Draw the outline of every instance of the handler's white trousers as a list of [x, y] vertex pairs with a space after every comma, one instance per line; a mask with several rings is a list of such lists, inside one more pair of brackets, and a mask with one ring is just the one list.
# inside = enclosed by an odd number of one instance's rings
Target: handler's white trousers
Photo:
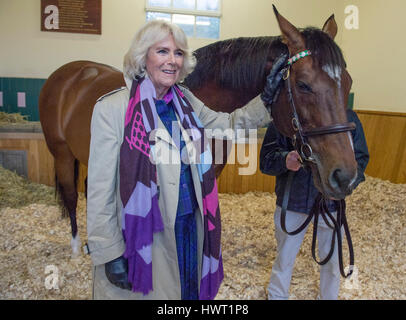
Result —
[[[282, 230], [280, 222], [281, 208], [277, 205], [274, 215], [275, 232], [277, 243], [277, 257], [273, 265], [270, 280], [268, 287], [268, 299], [274, 300], [289, 299], [289, 289], [295, 260], [304, 238], [304, 236], [310, 224], [300, 233], [292, 236], [287, 234]], [[340, 283], [340, 275], [337, 250], [337, 240], [336, 238], [334, 252], [330, 260], [324, 265], [320, 267], [320, 290], [318, 298], [324, 300], [333, 300], [338, 298]], [[318, 257], [319, 261], [325, 258], [330, 250], [333, 230], [327, 226], [323, 218], [319, 215], [317, 236], [318, 240]], [[286, 218], [286, 228], [289, 232], [298, 228], [307, 218], [306, 214], [291, 211], [287, 211]], [[332, 214], [336, 218], [336, 211]]]

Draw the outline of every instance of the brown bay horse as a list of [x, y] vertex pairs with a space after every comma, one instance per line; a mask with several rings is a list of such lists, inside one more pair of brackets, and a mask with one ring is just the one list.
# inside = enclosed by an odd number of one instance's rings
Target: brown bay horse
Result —
[[[296, 62], [291, 68], [292, 95], [297, 105], [297, 112], [303, 127], [308, 128], [324, 127], [346, 122], [346, 103], [351, 85], [351, 79], [345, 68], [345, 64], [340, 50], [333, 40], [337, 31], [337, 26], [333, 15], [326, 22], [322, 30], [313, 28], [300, 31], [274, 10], [283, 36], [272, 37], [237, 38], [218, 42], [196, 50], [197, 65], [193, 73], [189, 75], [185, 82], [192, 92], [208, 106], [215, 111], [230, 112], [245, 105], [262, 92], [269, 72], [275, 59], [283, 52], [289, 52], [290, 56], [307, 49], [313, 51], [311, 55]], [[67, 64], [52, 73], [41, 90], [39, 101], [40, 120], [48, 147], [55, 159], [56, 186], [59, 191], [63, 206], [70, 216], [72, 230], [72, 246], [74, 255], [80, 253], [80, 242], [77, 235], [76, 208], [78, 197], [76, 183], [79, 162], [87, 166], [89, 153], [90, 137], [90, 125], [93, 108], [98, 98], [115, 89], [126, 86], [121, 72], [109, 66], [89, 61], [76, 61]], [[318, 162], [311, 165], [315, 178], [315, 184], [322, 193], [330, 197], [342, 198], [351, 192], [351, 182], [356, 173], [356, 164], [351, 140], [347, 131], [319, 136], [309, 137], [308, 141]], [[272, 108], [272, 115], [279, 131], [290, 138], [294, 133], [291, 122], [292, 114], [287, 97], [285, 86], [281, 91], [278, 101]]]

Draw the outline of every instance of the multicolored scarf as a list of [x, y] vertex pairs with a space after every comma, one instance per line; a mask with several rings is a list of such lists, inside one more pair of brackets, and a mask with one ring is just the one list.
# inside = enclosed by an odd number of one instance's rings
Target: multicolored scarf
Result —
[[[154, 233], [163, 232], [164, 228], [158, 200], [156, 161], [151, 161], [154, 156], [155, 141], [152, 135], [158, 124], [158, 115], [155, 108], [156, 94], [154, 86], [148, 77], [133, 81], [128, 105], [125, 118], [124, 139], [120, 151], [120, 192], [123, 205], [122, 222], [124, 239], [126, 244], [124, 257], [128, 259], [129, 275], [129, 280], [132, 284], [132, 291], [147, 294], [153, 289], [152, 276], [152, 249]], [[204, 128], [194, 112], [192, 107], [178, 87], [174, 85], [171, 89], [173, 96], [173, 104], [183, 127], [188, 133], [195, 147], [198, 160], [196, 164], [201, 184], [203, 209], [204, 213], [204, 238], [201, 281], [199, 298], [207, 300], [215, 297], [223, 278], [223, 270], [221, 250], [221, 225], [218, 198], [217, 184], [213, 167], [210, 146], [204, 134]]]

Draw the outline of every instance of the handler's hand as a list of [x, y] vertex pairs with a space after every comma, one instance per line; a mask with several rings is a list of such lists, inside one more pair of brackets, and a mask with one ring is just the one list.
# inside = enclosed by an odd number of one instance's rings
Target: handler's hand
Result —
[[132, 290], [132, 285], [128, 281], [128, 260], [121, 256], [105, 264], [105, 272], [108, 279], [112, 284], [122, 289]]
[[289, 170], [293, 171], [297, 171], [299, 170], [301, 166], [300, 157], [297, 151], [292, 151], [288, 153], [286, 157], [286, 166]]

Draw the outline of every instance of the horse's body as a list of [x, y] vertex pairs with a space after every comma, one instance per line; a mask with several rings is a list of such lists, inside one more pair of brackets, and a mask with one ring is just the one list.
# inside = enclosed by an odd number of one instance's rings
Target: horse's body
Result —
[[[39, 100], [39, 107], [41, 123], [48, 146], [58, 165], [58, 158], [63, 154], [72, 161], [76, 159], [87, 166], [89, 153], [90, 137], [90, 122], [94, 105], [99, 97], [115, 89], [126, 86], [121, 72], [109, 66], [89, 61], [74, 61], [63, 66], [54, 72], [48, 79], [42, 88]], [[58, 180], [63, 180], [62, 175], [58, 175], [58, 167], [57, 169]], [[60, 170], [68, 170], [66, 167]]]
[[[87, 165], [89, 153], [90, 137], [90, 124], [93, 108], [98, 98], [111, 91], [125, 85], [122, 72], [105, 65], [88, 61], [75, 61], [62, 66], [49, 77], [41, 91], [39, 102], [40, 119], [48, 147], [55, 159], [55, 173], [63, 204], [70, 215], [73, 239], [77, 236], [76, 215], [77, 196], [76, 185], [78, 162]], [[268, 74], [276, 57], [287, 48], [291, 51], [297, 50], [283, 44], [280, 37], [259, 37], [257, 38], [240, 38], [218, 42], [196, 51], [197, 63], [196, 70], [184, 81], [190, 90], [208, 106], [216, 111], [230, 112], [245, 105], [252, 99], [262, 92]], [[285, 117], [289, 117], [289, 112], [276, 105], [277, 113], [273, 113], [278, 128], [283, 133], [291, 136], [290, 122], [286, 124]], [[349, 151], [355, 158], [349, 143], [339, 136], [341, 145], [341, 153], [334, 153], [334, 163], [347, 162], [345, 156]], [[329, 172], [337, 169], [329, 167], [324, 159], [325, 149], [318, 151], [321, 159], [322, 170]], [[277, 16], [283, 35], [294, 33], [284, 26], [284, 22]], [[345, 106], [334, 111], [339, 113], [338, 119], [345, 117]], [[317, 186], [323, 193], [324, 182]], [[334, 141], [334, 134], [326, 142]], [[332, 82], [328, 86], [335, 86]], [[218, 176], [221, 170], [217, 170]], [[306, 122], [308, 117], [304, 117]], [[316, 170], [321, 170], [319, 166]]]

